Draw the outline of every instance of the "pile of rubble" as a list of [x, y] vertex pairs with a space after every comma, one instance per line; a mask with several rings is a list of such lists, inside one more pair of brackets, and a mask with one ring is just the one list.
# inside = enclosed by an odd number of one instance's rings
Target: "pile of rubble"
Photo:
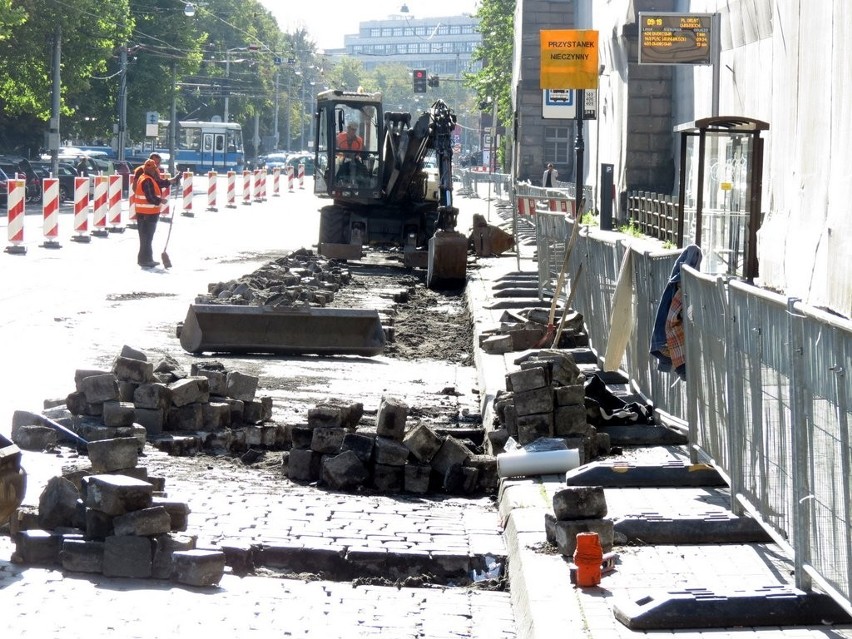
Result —
[[428, 426], [418, 423], [407, 429], [408, 405], [394, 398], [384, 397], [378, 409], [375, 432], [358, 431], [357, 426], [364, 408], [359, 404], [340, 406], [329, 404], [320, 405], [308, 411], [308, 425], [291, 428], [292, 448], [286, 456], [288, 477], [296, 481], [315, 482], [337, 490], [350, 490], [365, 486], [384, 492], [407, 492], [423, 494], [435, 489], [458, 494], [496, 491], [498, 484], [496, 460], [493, 456], [476, 454], [462, 441], [451, 436], [441, 436]]
[[[565, 312], [564, 316], [554, 317], [554, 324], [549, 324], [550, 309], [538, 308], [529, 308], [516, 311], [507, 310], [501, 315], [499, 327], [485, 331], [479, 336], [479, 347], [485, 352], [491, 354], [502, 354], [536, 348], [555, 348], [566, 349], [588, 347], [589, 341], [582, 314], [572, 310]], [[558, 343], [553, 342], [558, 338]]]
[[351, 272], [338, 261], [325, 259], [308, 249], [302, 248], [283, 257], [275, 259], [257, 269], [252, 273], [228, 282], [209, 283], [207, 293], [197, 296], [195, 302], [199, 304], [216, 304], [285, 307], [308, 304], [312, 306], [323, 307], [330, 304], [338, 290], [351, 282]]
[[56, 444], [65, 434], [76, 444], [120, 437], [135, 437], [141, 449], [147, 441], [173, 455], [193, 455], [204, 449], [221, 453], [244, 450], [253, 445], [264, 445], [271, 448], [285, 444], [284, 428], [272, 422], [272, 397], [256, 397], [258, 378], [225, 368], [221, 363], [213, 361], [192, 364], [188, 375], [176, 360], [167, 355], [154, 364], [140, 351], [125, 345], [109, 371], [80, 369], [75, 372], [76, 389], [63, 400], [50, 402], [42, 416], [18, 410], [13, 417], [12, 439], [21, 449], [42, 450]]
[[559, 438], [564, 440], [569, 448], [577, 448], [580, 453], [580, 464], [585, 464], [600, 455], [607, 455], [610, 451], [610, 439], [608, 434], [598, 432], [595, 427], [588, 423], [585, 390], [585, 377], [571, 353], [554, 348], [533, 352], [519, 361], [520, 370], [506, 375], [506, 392], [498, 392], [494, 402], [495, 414], [499, 428], [490, 434], [492, 445], [495, 449], [503, 447], [510, 437], [521, 446], [525, 446], [541, 438]]
[[112, 577], [169, 579], [189, 586], [214, 586], [222, 579], [225, 567], [225, 554], [220, 550], [196, 549], [196, 537], [179, 533], [186, 531], [189, 509], [185, 503], [168, 499], [164, 492], [165, 479], [148, 477], [146, 468], [137, 466], [139, 444], [134, 436], [89, 442], [88, 449], [91, 468], [51, 479], [40, 496], [38, 511], [34, 513], [22, 508], [13, 516], [11, 533], [17, 544], [13, 561], [30, 565], [59, 566], [70, 572], [103, 574]]
[[475, 445], [448, 435], [441, 435], [423, 423], [408, 424], [408, 406], [394, 398], [382, 398], [374, 425], [362, 425], [363, 404], [324, 403], [308, 410], [307, 424], [283, 425], [272, 421], [272, 397], [256, 397], [259, 378], [227, 369], [217, 361], [194, 362], [188, 375], [172, 357], [166, 356], [155, 363], [144, 353], [125, 345], [109, 371], [81, 369], [75, 372], [76, 389], [63, 401], [50, 402], [42, 415], [17, 410], [13, 418], [12, 439], [21, 449], [44, 450], [64, 439], [89, 450], [100, 441], [134, 442], [139, 451], [148, 443], [172, 455], [194, 455], [205, 451], [217, 455], [240, 454], [247, 464], [263, 456], [263, 450], [281, 450], [287, 476], [295, 481], [318, 482], [336, 490], [351, 490], [362, 486], [384, 492], [409, 492], [421, 494], [436, 490], [456, 494], [491, 493], [497, 490], [496, 460], [491, 456], [477, 454]]

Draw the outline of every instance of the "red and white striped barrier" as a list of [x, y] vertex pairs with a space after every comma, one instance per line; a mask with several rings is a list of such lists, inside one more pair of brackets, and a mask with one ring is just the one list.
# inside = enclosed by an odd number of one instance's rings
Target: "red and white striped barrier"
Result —
[[25, 180], [15, 179], [10, 179], [7, 183], [8, 187], [7, 204], [8, 226], [8, 238], [9, 244], [4, 251], [14, 254], [26, 254], [26, 248], [23, 244], [24, 238], [25, 195], [26, 184]]
[[264, 203], [267, 199], [267, 182], [268, 174], [266, 169], [261, 169], [261, 198]]
[[531, 216], [535, 214], [536, 210], [536, 198], [528, 197], [518, 197], [517, 200], [518, 214], [522, 216]]
[[193, 204], [193, 173], [184, 171], [183, 173], [182, 200], [182, 216], [194, 217]]
[[[171, 215], [168, 204], [161, 204], [160, 209], [160, 216], [167, 221], [171, 221]], [[161, 191], [161, 196], [166, 199], [170, 198], [171, 194], [171, 189], [170, 185], [165, 187]], [[168, 180], [172, 179], [169, 173], [161, 173], [161, 179]]]
[[252, 190], [253, 200], [256, 202], [261, 202], [261, 181], [262, 183], [261, 170], [256, 168], [253, 172], [253, 179]]
[[252, 193], [251, 194], [252, 186], [252, 175], [251, 171], [245, 170], [243, 172], [243, 205], [250, 205], [251, 201]]
[[575, 201], [567, 198], [551, 198], [549, 201], [549, 210], [552, 212], [558, 212], [566, 214], [570, 214], [573, 216]]
[[304, 190], [304, 181], [305, 167], [304, 163], [299, 163], [298, 168], [298, 172], [299, 188]]
[[273, 175], [273, 197], [280, 197], [280, 174], [281, 172], [280, 167], [274, 167], [272, 175]]
[[227, 201], [226, 208], [236, 208], [236, 171], [227, 171], [227, 180], [226, 199]]
[[216, 171], [208, 171], [208, 187], [207, 191], [208, 197], [208, 202], [207, 211], [217, 211], [217, 184], [218, 176]]
[[88, 229], [89, 188], [89, 177], [76, 177], [74, 180], [75, 185], [74, 196], [74, 230], [76, 235], [71, 237], [72, 241], [87, 243], [92, 239], [87, 233]]
[[109, 232], [106, 230], [108, 203], [108, 189], [109, 181], [108, 176], [99, 175], [94, 177], [93, 227], [91, 234], [100, 237], [107, 237]]
[[289, 192], [294, 192], [294, 167], [291, 165], [287, 165], [287, 170], [288, 188]]
[[121, 217], [122, 183], [122, 176], [118, 174], [108, 176], [108, 201], [109, 231], [114, 232], [124, 232]]
[[48, 248], [61, 248], [58, 241], [59, 203], [59, 182], [57, 178], [45, 178], [43, 181], [43, 233], [45, 240], [43, 247]]

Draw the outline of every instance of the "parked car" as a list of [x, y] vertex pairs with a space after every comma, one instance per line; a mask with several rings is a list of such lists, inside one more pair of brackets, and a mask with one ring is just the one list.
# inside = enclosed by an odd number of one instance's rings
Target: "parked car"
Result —
[[[58, 173], [53, 177], [57, 177], [59, 181], [59, 197], [60, 201], [73, 200], [75, 188], [74, 180], [78, 175], [74, 165], [67, 163], [61, 161], [58, 165]], [[42, 179], [50, 176], [51, 170], [51, 164], [47, 162], [32, 162], [32, 166]]]
[[297, 153], [289, 156], [286, 161], [286, 165], [293, 166], [295, 176], [298, 177], [298, 164], [304, 164], [304, 176], [312, 176], [314, 173], [314, 159], [313, 155]]
[[272, 169], [277, 168], [285, 169], [288, 155], [287, 153], [279, 152], [271, 153], [266, 156], [264, 164], [267, 169], [271, 171]]
[[25, 158], [18, 156], [5, 156], [0, 156], [0, 166], [8, 177], [13, 178], [17, 175], [22, 176], [26, 183], [26, 202], [37, 202], [41, 200], [42, 194], [41, 180], [29, 161]]
[[6, 173], [0, 168], [0, 205], [6, 207], [8, 203], [8, 177]]

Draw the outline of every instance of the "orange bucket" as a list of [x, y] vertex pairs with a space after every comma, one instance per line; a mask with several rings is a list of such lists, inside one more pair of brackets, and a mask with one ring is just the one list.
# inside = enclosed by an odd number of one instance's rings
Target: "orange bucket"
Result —
[[576, 534], [576, 547], [573, 559], [577, 567], [576, 584], [580, 587], [590, 587], [598, 585], [601, 581], [601, 571], [603, 555], [598, 534], [593, 532]]

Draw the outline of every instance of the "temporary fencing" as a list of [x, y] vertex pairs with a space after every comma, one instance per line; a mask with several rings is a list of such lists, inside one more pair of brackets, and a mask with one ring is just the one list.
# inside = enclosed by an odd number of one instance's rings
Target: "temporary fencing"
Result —
[[[661, 249], [657, 241], [628, 237], [584, 225], [568, 264], [568, 274], [582, 273], [568, 285], [575, 296], [573, 306], [583, 317], [592, 347], [601, 361], [607, 360], [621, 330], [630, 333], [614, 367], [627, 371], [631, 384], [652, 402], [658, 420], [686, 436], [692, 462], [712, 463], [730, 484], [731, 508], [735, 514], [749, 513], [793, 561], [796, 587], [808, 591], [815, 583], [848, 612], [852, 614], [852, 531], [849, 524], [852, 507], [852, 486], [848, 482], [852, 460], [849, 426], [852, 415], [852, 383], [847, 371], [852, 370], [852, 323], [737, 279], [706, 274], [683, 265], [681, 273], [685, 343], [685, 381], [650, 353], [650, 340], [673, 268], [683, 249]], [[567, 243], [576, 222], [568, 215], [539, 210], [535, 216], [540, 292], [567, 298], [567, 290], [554, 290]], [[630, 268], [630, 316], [615, 313], [613, 299], [622, 269]], [[530, 197], [518, 184], [519, 197]]]

